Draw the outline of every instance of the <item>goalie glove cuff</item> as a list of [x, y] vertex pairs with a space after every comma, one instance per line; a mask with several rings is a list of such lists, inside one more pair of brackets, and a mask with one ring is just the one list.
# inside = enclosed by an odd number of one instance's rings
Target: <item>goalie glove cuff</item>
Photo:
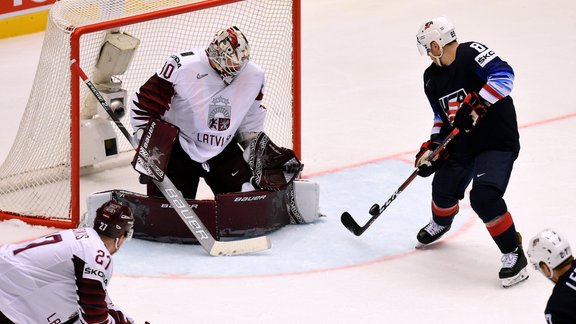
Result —
[[258, 137], [259, 132], [239, 132], [236, 134], [236, 138], [238, 142], [242, 147], [242, 148], [247, 149], [252, 141], [256, 138]]

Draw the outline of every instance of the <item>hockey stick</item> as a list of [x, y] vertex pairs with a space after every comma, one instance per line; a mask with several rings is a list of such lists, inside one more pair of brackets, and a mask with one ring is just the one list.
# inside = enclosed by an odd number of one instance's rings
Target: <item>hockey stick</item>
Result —
[[[231, 241], [217, 241], [210, 233], [202, 222], [183, 197], [182, 193], [178, 190], [166, 175], [162, 181], [152, 180], [176, 212], [204, 249], [212, 256], [224, 256], [235, 255], [266, 250], [271, 247], [271, 242], [267, 236], [262, 236], [254, 238]], [[76, 70], [80, 77], [90, 90], [115, 123], [122, 133], [136, 150], [138, 143], [135, 137], [131, 135], [99, 92], [83, 71], [75, 60], [71, 61], [72, 68]]]
[[[418, 169], [416, 168], [412, 173], [392, 195], [381, 207], [376, 202], [369, 210], [369, 214], [373, 216], [370, 219], [364, 226], [360, 226], [353, 218], [350, 213], [344, 212], [341, 216], [341, 222], [348, 230], [357, 236], [359, 236], [367, 230], [371, 225], [384, 211], [403, 191], [416, 177]], [[458, 128], [454, 128], [452, 131], [429, 156], [428, 160], [432, 159], [442, 151], [459, 132]]]

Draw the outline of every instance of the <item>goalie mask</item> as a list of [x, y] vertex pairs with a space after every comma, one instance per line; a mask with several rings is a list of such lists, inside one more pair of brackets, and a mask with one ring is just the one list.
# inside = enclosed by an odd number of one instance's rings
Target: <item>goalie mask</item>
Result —
[[571, 249], [568, 242], [562, 238], [560, 234], [553, 230], [549, 229], [545, 229], [530, 240], [527, 252], [529, 258], [534, 267], [539, 271], [541, 262], [546, 264], [550, 270], [552, 276], [552, 270], [556, 268], [570, 257], [572, 256]]
[[94, 224], [94, 229], [100, 234], [116, 239], [124, 234], [127, 240], [132, 237], [134, 220], [132, 213], [129, 207], [121, 204], [112, 200], [110, 200], [97, 209]]
[[226, 29], [221, 30], [217, 32], [213, 40], [205, 51], [211, 64], [218, 72], [226, 84], [230, 84], [233, 80], [241, 71], [249, 60], [250, 52], [248, 42], [244, 35], [235, 25]]
[[456, 39], [455, 27], [446, 17], [437, 17], [423, 24], [420, 28], [416, 36], [417, 38], [417, 46], [419, 51], [422, 56], [429, 55], [431, 48], [431, 43], [434, 41], [442, 48]]

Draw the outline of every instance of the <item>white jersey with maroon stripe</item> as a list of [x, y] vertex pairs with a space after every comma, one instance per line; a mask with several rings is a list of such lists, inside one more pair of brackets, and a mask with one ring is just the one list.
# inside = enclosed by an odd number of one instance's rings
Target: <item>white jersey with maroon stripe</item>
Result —
[[113, 305], [107, 295], [106, 288], [112, 275], [113, 267], [111, 255], [94, 229], [88, 228], [61, 231], [35, 240], [15, 244], [8, 244], [0, 247], [0, 311], [15, 323], [63, 323], [79, 315], [84, 323], [118, 323], [115, 319], [119, 310]]
[[230, 85], [226, 85], [218, 73], [210, 65], [203, 49], [194, 50], [174, 55], [167, 59], [162, 68], [139, 89], [132, 98], [131, 123], [135, 129], [144, 127], [149, 118], [162, 118], [180, 128], [180, 141], [183, 148], [194, 161], [202, 163], [222, 152], [237, 131], [244, 132], [263, 132], [266, 110], [261, 105], [264, 83], [264, 70], [252, 61], [247, 63], [241, 72]]

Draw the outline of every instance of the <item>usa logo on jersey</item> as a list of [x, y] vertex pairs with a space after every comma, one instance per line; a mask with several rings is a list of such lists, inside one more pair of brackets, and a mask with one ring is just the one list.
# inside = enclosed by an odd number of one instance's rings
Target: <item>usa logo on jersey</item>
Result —
[[439, 102], [446, 115], [451, 123], [454, 121], [455, 115], [460, 106], [460, 104], [466, 96], [466, 91], [462, 88], [445, 96], [439, 99]]

